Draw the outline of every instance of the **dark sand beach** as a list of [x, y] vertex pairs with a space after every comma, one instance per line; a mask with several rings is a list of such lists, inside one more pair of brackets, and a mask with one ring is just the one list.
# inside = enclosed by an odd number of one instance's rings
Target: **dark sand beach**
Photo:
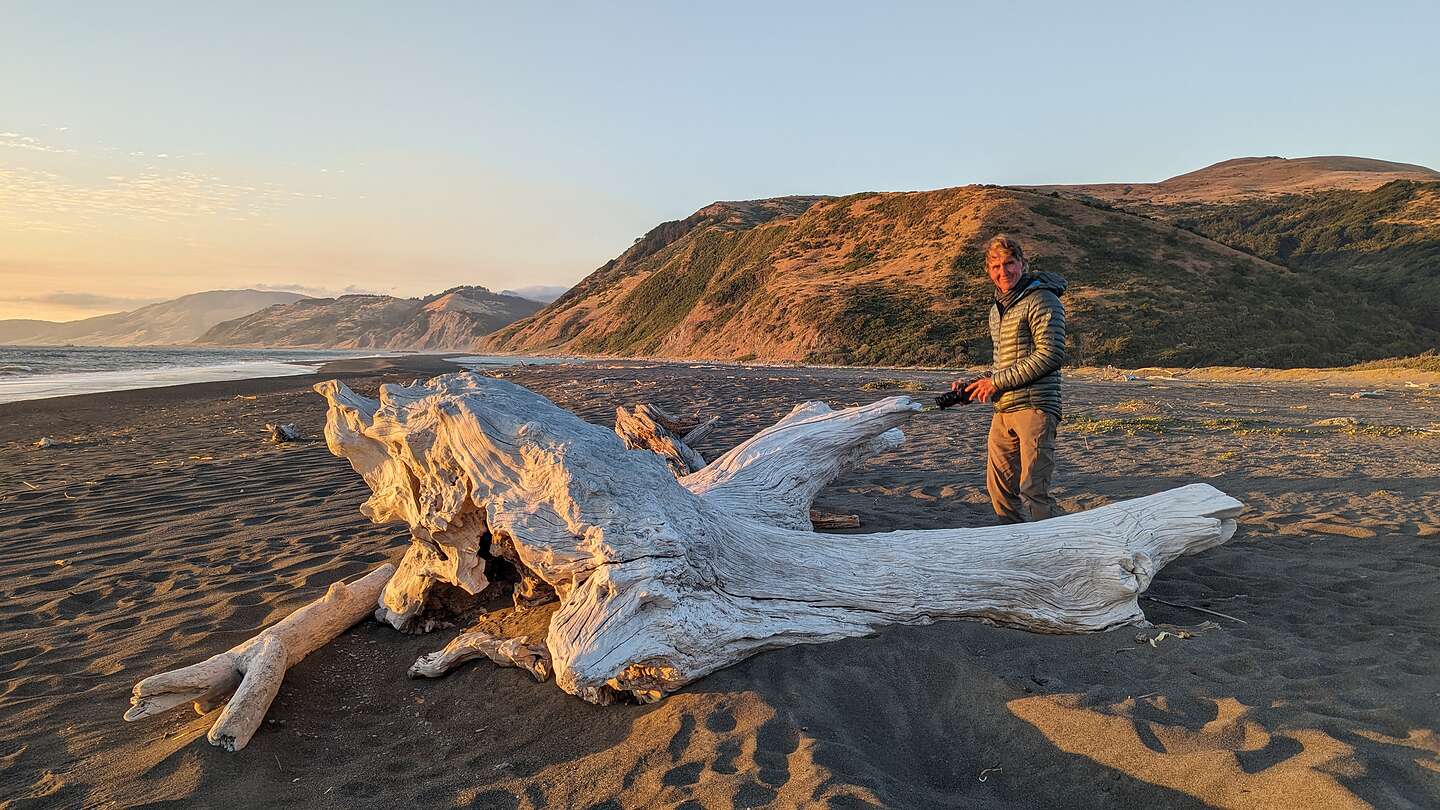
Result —
[[[322, 594], [327, 584], [399, 558], [408, 540], [404, 526], [374, 526], [357, 511], [369, 490], [323, 443], [324, 403], [308, 386], [335, 375], [363, 394], [450, 368], [438, 360], [412, 357], [331, 364], [319, 375], [150, 389], [0, 405], [0, 807], [219, 806], [597, 808], [680, 807], [1437, 807], [1440, 789], [1440, 384], [1407, 384], [1403, 372], [1358, 380], [1083, 372], [1068, 379], [1056, 495], [1071, 512], [1202, 480], [1246, 502], [1238, 533], [1229, 544], [1168, 565], [1141, 602], [1153, 622], [1192, 629], [1194, 637], [1137, 642], [1138, 627], [1085, 636], [1041, 635], [965, 622], [885, 628], [868, 637], [765, 653], [707, 677], [654, 705], [591, 706], [519, 671], [475, 661], [436, 681], [405, 678], [416, 656], [441, 648], [456, 630], [407, 637], [367, 619], [291, 669], [261, 729], [243, 752], [228, 754], [203, 740], [213, 719], [186, 708], [130, 724], [121, 720], [136, 680], [225, 650]], [[841, 407], [897, 393], [894, 380], [920, 382], [931, 397], [954, 377], [940, 372], [604, 362], [497, 370], [599, 424], [612, 425], [615, 405], [652, 401], [684, 414], [720, 414], [722, 427], [697, 448], [712, 458], [811, 398]], [[863, 531], [986, 525], [993, 519], [984, 489], [984, 439], [990, 409], [980, 406], [915, 417], [902, 449], [871, 460], [820, 494], [817, 508], [860, 515]], [[296, 422], [304, 439], [283, 446], [265, 443], [265, 422]], [[37, 450], [42, 435], [61, 444]]]

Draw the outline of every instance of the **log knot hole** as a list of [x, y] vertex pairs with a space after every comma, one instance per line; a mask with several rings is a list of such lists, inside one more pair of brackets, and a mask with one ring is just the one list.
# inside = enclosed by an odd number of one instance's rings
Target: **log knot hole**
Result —
[[1146, 589], [1156, 573], [1156, 568], [1150, 555], [1142, 551], [1137, 551], [1128, 557], [1121, 560], [1120, 566], [1130, 577], [1125, 578], [1125, 583], [1129, 592], [1138, 594]]

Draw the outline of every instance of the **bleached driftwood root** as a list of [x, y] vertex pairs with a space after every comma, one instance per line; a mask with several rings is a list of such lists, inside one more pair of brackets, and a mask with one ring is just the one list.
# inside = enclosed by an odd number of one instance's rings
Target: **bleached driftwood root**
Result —
[[505, 638], [481, 631], [472, 631], [461, 634], [439, 651], [421, 656], [408, 671], [409, 677], [439, 677], [463, 662], [483, 656], [502, 666], [513, 666], [527, 670], [540, 682], [547, 680], [552, 672], [548, 650], [542, 645], [531, 645], [525, 636]]
[[763, 649], [857, 636], [883, 624], [971, 618], [1044, 632], [1084, 632], [1144, 621], [1136, 598], [1169, 560], [1223, 543], [1232, 536], [1242, 504], [1206, 484], [1196, 484], [1036, 524], [831, 536], [810, 531], [809, 510], [815, 494], [846, 466], [901, 442], [898, 426], [922, 407], [903, 395], [840, 411], [810, 402], [698, 471], [677, 480], [657, 454], [628, 450], [616, 433], [583, 421], [534, 393], [505, 381], [466, 373], [443, 376], [416, 387], [381, 386], [379, 402], [360, 397], [335, 380], [315, 387], [330, 403], [325, 437], [333, 453], [348, 458], [374, 491], [361, 510], [377, 521], [403, 520], [411, 526], [416, 565], [388, 585], [379, 616], [399, 628], [412, 629], [442, 583], [475, 595], [483, 586], [485, 565], [501, 556], [555, 593], [560, 601], [545, 641], [559, 687], [592, 702], [607, 702], [621, 692], [648, 701]]
[[337, 582], [331, 585], [326, 594], [236, 647], [191, 666], [151, 676], [136, 684], [125, 719], [130, 722], [193, 701], [197, 713], [204, 714], [229, 701], [208, 733], [209, 742], [233, 752], [244, 748], [260, 725], [289, 668], [371, 612], [385, 582], [394, 574], [395, 568], [387, 563], [352, 583]]

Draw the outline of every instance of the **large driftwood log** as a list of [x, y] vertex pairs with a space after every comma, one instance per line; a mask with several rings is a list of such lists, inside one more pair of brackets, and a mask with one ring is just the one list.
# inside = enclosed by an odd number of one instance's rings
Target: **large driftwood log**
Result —
[[232, 752], [243, 749], [260, 725], [289, 668], [370, 613], [384, 585], [395, 573], [395, 567], [386, 563], [353, 583], [335, 582], [326, 594], [236, 647], [194, 665], [148, 677], [135, 685], [125, 720], [134, 721], [193, 701], [196, 713], [205, 714], [224, 703], [226, 707], [209, 731], [209, 742]]
[[808, 511], [816, 493], [846, 466], [903, 440], [897, 427], [921, 408], [903, 395], [838, 412], [811, 402], [695, 473], [676, 479], [659, 455], [627, 449], [616, 433], [585, 422], [531, 391], [501, 380], [466, 373], [443, 376], [418, 386], [381, 386], [379, 402], [358, 396], [336, 380], [315, 386], [330, 403], [325, 436], [332, 453], [348, 458], [373, 489], [361, 511], [378, 521], [404, 520], [415, 540], [376, 615], [400, 629], [415, 629], [440, 583], [479, 594], [494, 547], [536, 580], [554, 589], [561, 603], [550, 622], [546, 643], [558, 686], [591, 702], [607, 702], [620, 692], [648, 701], [763, 649], [857, 636], [883, 624], [970, 618], [1050, 633], [1094, 631], [1144, 620], [1136, 599], [1160, 567], [1176, 557], [1222, 544], [1233, 534], [1241, 503], [1202, 483], [1031, 525], [835, 536], [809, 532]]

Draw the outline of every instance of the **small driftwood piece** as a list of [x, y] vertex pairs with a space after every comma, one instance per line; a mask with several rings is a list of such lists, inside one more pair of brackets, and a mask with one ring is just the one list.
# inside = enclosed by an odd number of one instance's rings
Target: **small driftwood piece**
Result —
[[677, 477], [687, 475], [704, 467], [707, 461], [690, 446], [709, 435], [718, 423], [718, 416], [698, 422], [684, 422], [659, 406], [647, 403], [636, 404], [631, 411], [617, 406], [615, 430], [627, 447], [634, 449], [649, 449], [661, 455], [667, 462]]
[[326, 594], [236, 647], [194, 665], [148, 677], [135, 685], [125, 720], [134, 721], [192, 701], [198, 714], [204, 714], [225, 703], [225, 708], [208, 733], [209, 742], [233, 752], [244, 748], [260, 725], [289, 668], [370, 613], [385, 583], [395, 573], [395, 568], [387, 563], [352, 583], [337, 582], [331, 585]]
[[439, 651], [421, 656], [408, 671], [409, 677], [439, 677], [463, 662], [484, 656], [499, 665], [517, 667], [527, 670], [540, 682], [547, 680], [552, 672], [548, 650], [542, 645], [531, 645], [525, 636], [506, 638], [481, 631], [470, 631], [460, 635]]
[[861, 524], [858, 515], [824, 512], [812, 509], [809, 513], [809, 518], [814, 530], [818, 531], [829, 530], [859, 528]]
[[904, 395], [841, 411], [810, 402], [696, 472], [678, 478], [656, 453], [630, 451], [615, 432], [585, 422], [533, 392], [503, 380], [465, 373], [438, 377], [421, 386], [382, 385], [378, 402], [357, 395], [335, 380], [315, 387], [330, 403], [325, 433], [330, 451], [349, 460], [373, 490], [361, 511], [376, 521], [405, 520], [414, 537], [406, 561], [387, 587], [378, 616], [399, 628], [411, 627], [446, 587], [478, 595], [496, 552], [554, 591], [560, 604], [550, 619], [545, 643], [560, 689], [600, 704], [626, 693], [647, 702], [761, 650], [859, 636], [885, 624], [971, 619], [1042, 632], [1089, 632], [1145, 621], [1136, 599], [1169, 560], [1216, 546], [1233, 536], [1241, 503], [1206, 484], [1196, 484], [1038, 523], [973, 529], [941, 529], [838, 536], [811, 532], [810, 510], [815, 494], [846, 467], [903, 441], [898, 427], [922, 408]]

